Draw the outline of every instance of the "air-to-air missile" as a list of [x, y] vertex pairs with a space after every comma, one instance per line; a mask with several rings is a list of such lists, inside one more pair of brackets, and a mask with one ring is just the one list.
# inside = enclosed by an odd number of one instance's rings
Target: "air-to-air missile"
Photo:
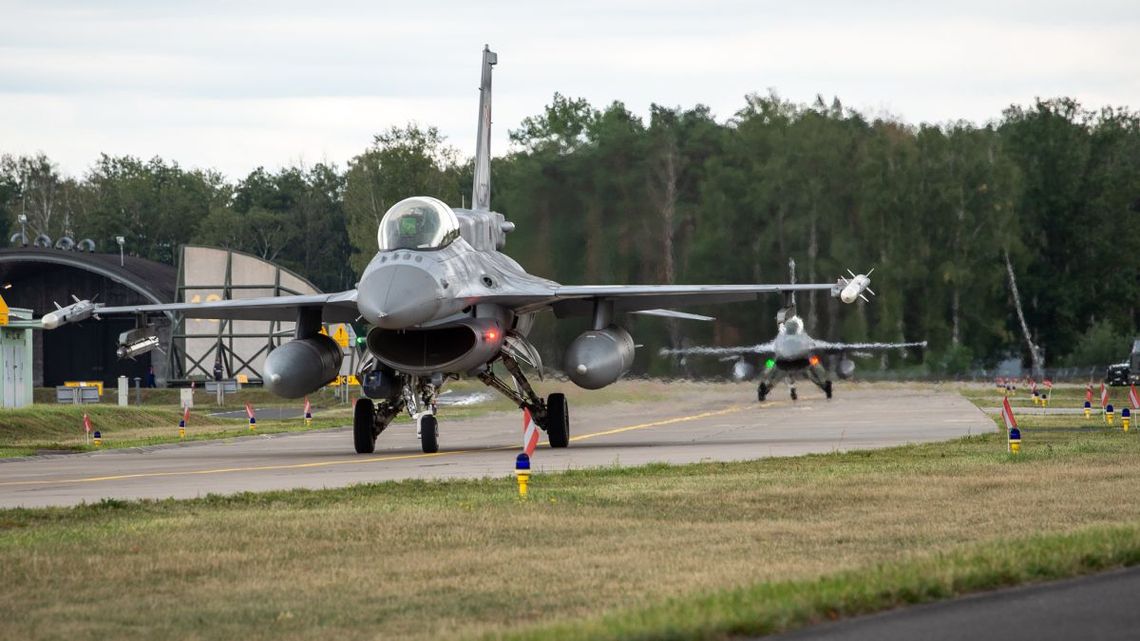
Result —
[[841, 276], [840, 281], [844, 286], [840, 294], [841, 300], [845, 303], [853, 303], [857, 298], [861, 298], [866, 301], [867, 300], [863, 293], [865, 291], [875, 296], [875, 292], [868, 287], [870, 282], [869, 275], [875, 270], [873, 269], [866, 274], [855, 274], [848, 270], [852, 277], [850, 280]]
[[87, 299], [81, 300], [73, 295], [74, 304], [62, 307], [55, 303], [57, 310], [44, 315], [41, 320], [44, 329], [51, 330], [66, 324], [79, 322], [93, 317], [99, 321], [98, 310], [104, 305], [95, 303]]

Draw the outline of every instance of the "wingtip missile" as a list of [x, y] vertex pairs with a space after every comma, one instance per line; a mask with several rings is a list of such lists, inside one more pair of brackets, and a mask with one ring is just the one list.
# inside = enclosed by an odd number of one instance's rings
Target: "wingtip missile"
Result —
[[[869, 300], [864, 296], [864, 292], [876, 295], [869, 287], [870, 281], [869, 274], [852, 274], [852, 278], [848, 279], [843, 277], [839, 278], [842, 286], [839, 296], [843, 302], [849, 304], [860, 298], [867, 302]], [[851, 274], [851, 269], [847, 271]]]
[[103, 304], [98, 304], [86, 299], [81, 300], [73, 295], [76, 302], [62, 308], [56, 303], [57, 309], [44, 315], [41, 320], [43, 328], [47, 330], [55, 329], [66, 324], [79, 322], [92, 317], [99, 320], [98, 310]]

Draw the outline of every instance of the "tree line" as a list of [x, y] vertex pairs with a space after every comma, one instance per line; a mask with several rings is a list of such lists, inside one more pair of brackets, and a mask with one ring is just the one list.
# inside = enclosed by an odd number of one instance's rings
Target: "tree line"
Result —
[[[1099, 364], [1122, 359], [1137, 328], [1140, 296], [1140, 115], [1125, 108], [1090, 110], [1068, 97], [1009, 107], [995, 122], [911, 125], [891, 117], [870, 117], [833, 100], [797, 105], [771, 93], [750, 95], [734, 117], [719, 122], [706, 107], [670, 108], [654, 105], [644, 119], [617, 101], [603, 108], [556, 94], [549, 106], [511, 131], [512, 151], [492, 161], [492, 206], [517, 224], [505, 250], [532, 272], [566, 283], [717, 283], [782, 282], [794, 257], [800, 281], [831, 281], [847, 269], [874, 269], [875, 301], [846, 308], [822, 293], [803, 297], [797, 303], [813, 335], [834, 340], [930, 340], [926, 353], [882, 356], [881, 366], [911, 365], [950, 374], [1012, 356], [1041, 357], [1049, 366]], [[174, 264], [180, 244], [201, 243], [247, 251], [293, 269], [327, 291], [349, 288], [376, 249], [376, 226], [387, 208], [407, 195], [431, 195], [457, 206], [469, 203], [473, 161], [461, 157], [434, 128], [411, 125], [384, 130], [344, 168], [323, 164], [257, 170], [234, 182], [211, 170], [185, 169], [171, 160], [102, 156], [80, 177], [63, 176], [46, 156], [0, 156], [0, 230], [6, 238], [19, 229], [15, 217], [27, 214], [30, 232], [93, 238], [107, 252], [121, 234], [131, 254]], [[712, 307], [718, 324], [631, 319], [636, 340], [647, 345], [636, 366], [642, 372], [666, 373], [675, 365], [652, 356], [657, 346], [691, 343], [740, 344], [767, 340], [775, 333], [776, 296], [758, 303]], [[540, 322], [535, 338], [547, 359], [557, 365], [561, 350], [584, 325]]]

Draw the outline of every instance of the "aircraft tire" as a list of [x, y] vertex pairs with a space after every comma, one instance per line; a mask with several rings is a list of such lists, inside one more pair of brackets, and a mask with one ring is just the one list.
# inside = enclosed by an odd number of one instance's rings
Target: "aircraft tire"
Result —
[[824, 382], [824, 391], [827, 399], [831, 399], [833, 394], [832, 385], [832, 381], [829, 380]]
[[438, 422], [435, 416], [430, 414], [425, 414], [419, 418], [419, 426], [422, 452], [429, 454], [437, 453], [439, 449], [438, 440]]
[[355, 451], [360, 454], [370, 454], [374, 452], [375, 448], [376, 435], [374, 431], [375, 409], [373, 402], [366, 398], [358, 398], [354, 405], [353, 428]]
[[758, 402], [765, 402], [768, 390], [765, 384], [761, 383], [758, 387]]
[[567, 448], [569, 443], [569, 419], [568, 404], [564, 394], [560, 393], [553, 393], [548, 396], [547, 407], [546, 430], [550, 446], [554, 448]]
[[797, 393], [795, 389], [793, 388], [790, 392], [791, 399], [794, 401], [797, 400]]

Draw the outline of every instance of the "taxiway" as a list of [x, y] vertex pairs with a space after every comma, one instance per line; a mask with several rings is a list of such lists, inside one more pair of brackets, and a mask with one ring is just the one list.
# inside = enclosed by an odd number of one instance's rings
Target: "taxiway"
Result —
[[[347, 428], [97, 452], [88, 454], [43, 456], [0, 462], [0, 507], [66, 506], [106, 499], [183, 498], [250, 491], [338, 487], [358, 483], [390, 480], [501, 477], [511, 474], [521, 440], [521, 413], [495, 412], [476, 418], [449, 421], [446, 410], [440, 410], [440, 453], [423, 454], [412, 424], [393, 424], [377, 441], [377, 454], [363, 456], [353, 453], [351, 431]], [[853, 390], [830, 401], [818, 397], [757, 403], [741, 394], [741, 386], [708, 387], [709, 392], [665, 401], [608, 404], [571, 409], [571, 443], [568, 449], [554, 450], [541, 443], [532, 463], [536, 473], [602, 466], [740, 460], [882, 447], [948, 439], [995, 430], [994, 421], [956, 393], [921, 390]]]

